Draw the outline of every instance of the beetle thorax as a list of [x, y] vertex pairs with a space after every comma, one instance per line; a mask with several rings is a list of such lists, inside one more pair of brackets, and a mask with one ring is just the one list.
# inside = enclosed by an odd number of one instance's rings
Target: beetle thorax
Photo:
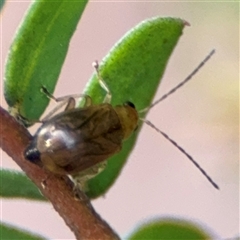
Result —
[[114, 108], [116, 112], [117, 113], [122, 126], [124, 135], [124, 139], [127, 139], [134, 131], [137, 127], [138, 126], [138, 122], [139, 116], [138, 118], [138, 113], [135, 108], [132, 107], [127, 105], [123, 105], [125, 106], [117, 106]]

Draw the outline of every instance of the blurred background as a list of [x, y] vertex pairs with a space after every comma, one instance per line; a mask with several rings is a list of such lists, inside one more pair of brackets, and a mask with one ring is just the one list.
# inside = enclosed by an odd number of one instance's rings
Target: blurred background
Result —
[[[61, 96], [76, 93], [76, 88], [82, 92], [86, 83], [93, 71], [91, 63], [96, 59], [101, 60], [115, 43], [129, 30], [143, 20], [156, 16], [168, 16], [181, 18], [189, 22], [192, 26], [184, 28], [184, 33], [172, 55], [155, 99], [159, 98], [186, 77], [212, 49], [216, 48], [216, 54], [193, 79], [179, 91], [151, 110], [147, 118], [176, 141], [187, 150], [220, 186], [220, 191], [215, 190], [182, 153], [151, 128], [144, 126], [136, 146], [116, 183], [105, 196], [93, 201], [96, 211], [124, 238], [136, 225], [154, 217], [170, 216], [193, 220], [213, 231], [218, 239], [229, 239], [239, 234], [239, 103], [239, 3], [209, 2], [131, 2], [124, 1], [114, 2], [90, 1], [86, 8], [79, 25], [72, 39], [68, 54], [54, 96]], [[74, 236], [49, 203], [38, 203], [22, 200], [17, 201], [1, 199], [1, 220], [41, 234], [51, 239], [74, 239]], [[2, 40], [1, 53], [2, 68], [1, 91], [3, 92], [4, 63], [13, 37], [31, 1], [8, 1], [1, 14], [1, 36]], [[1, 153], [1, 167], [19, 170], [17, 165], [5, 153]], [[3, 96], [0, 105], [7, 108]]]

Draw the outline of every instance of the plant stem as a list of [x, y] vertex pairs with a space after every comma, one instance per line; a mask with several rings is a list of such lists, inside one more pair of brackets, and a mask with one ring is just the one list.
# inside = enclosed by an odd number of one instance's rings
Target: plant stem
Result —
[[[107, 223], [95, 212], [88, 198], [81, 197], [77, 201], [71, 188], [64, 179], [60, 178], [25, 160], [23, 153], [32, 137], [27, 130], [14, 119], [7, 111], [0, 107], [0, 146], [22, 169], [26, 174], [38, 187], [46, 198], [50, 200], [55, 209], [74, 233], [77, 239], [120, 239]], [[80, 196], [85, 196], [83, 192], [79, 192]]]

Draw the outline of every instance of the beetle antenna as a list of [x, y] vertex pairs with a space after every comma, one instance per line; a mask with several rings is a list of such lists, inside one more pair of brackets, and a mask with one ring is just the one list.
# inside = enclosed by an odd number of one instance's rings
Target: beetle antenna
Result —
[[167, 98], [169, 96], [184, 85], [186, 83], [190, 80], [192, 79], [192, 78], [203, 66], [211, 57], [215, 52], [215, 49], [213, 49], [205, 58], [188, 76], [181, 82], [167, 93], [150, 105], [150, 106], [139, 111], [140, 113], [149, 111], [152, 108], [160, 102]]
[[219, 189], [219, 187], [212, 179], [202, 167], [193, 159], [191, 155], [190, 155], [180, 146], [172, 139], [165, 133], [163, 132], [159, 129], [152, 123], [148, 120], [144, 119], [141, 119], [141, 120], [154, 129], [167, 139], [169, 141], [185, 155], [200, 171], [207, 179], [216, 189]]
[[109, 89], [109, 88], [106, 83], [102, 78], [99, 70], [99, 66], [98, 61], [94, 61], [96, 62], [92, 62], [94, 63], [92, 64], [95, 69], [97, 76], [98, 81], [101, 87], [106, 91], [106, 95], [104, 99], [104, 103], [110, 103], [111, 101], [112, 95]]

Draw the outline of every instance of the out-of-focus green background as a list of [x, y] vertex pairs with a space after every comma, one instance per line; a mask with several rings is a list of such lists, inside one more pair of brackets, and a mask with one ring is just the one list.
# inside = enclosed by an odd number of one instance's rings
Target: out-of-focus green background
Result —
[[[202, 3], [125, 2], [90, 2], [87, 7], [71, 43], [70, 49], [55, 92], [55, 96], [61, 96], [82, 91], [93, 70], [91, 64], [96, 59], [101, 60], [116, 41], [128, 30], [144, 19], [155, 16], [164, 16], [181, 17], [190, 23], [192, 27], [186, 27], [183, 35], [171, 58], [161, 85], [157, 94], [156, 99], [165, 93], [190, 73], [212, 48], [216, 48], [216, 54], [194, 79], [182, 89], [157, 107], [153, 108], [148, 117], [154, 124], [167, 133], [188, 151], [192, 155], [220, 186], [220, 191], [216, 191], [190, 162], [176, 149], [153, 130], [145, 126], [139, 139], [138, 143], [120, 177], [113, 188], [104, 197], [93, 202], [94, 206], [104, 219], [108, 221], [117, 232], [123, 236], [133, 228], [137, 222], [153, 216], [167, 216], [171, 215], [189, 218], [209, 226], [220, 238], [229, 238], [237, 235], [239, 228], [239, 217], [238, 213], [239, 205], [239, 144], [238, 140], [239, 130], [238, 98], [239, 94], [239, 3], [212, 3], [208, 2]], [[41, 233], [51, 239], [72, 239], [73, 235], [50, 205], [45, 203], [35, 203], [23, 201], [9, 201], [1, 199], [2, 220]], [[1, 14], [1, 29], [2, 39], [1, 60], [4, 64], [13, 36], [30, 2], [7, 2]], [[18, 169], [14, 162], [4, 153], [1, 156], [1, 165], [7, 168]], [[2, 96], [1, 105], [7, 107]], [[2, 65], [0, 70], [2, 77], [4, 69]]]

